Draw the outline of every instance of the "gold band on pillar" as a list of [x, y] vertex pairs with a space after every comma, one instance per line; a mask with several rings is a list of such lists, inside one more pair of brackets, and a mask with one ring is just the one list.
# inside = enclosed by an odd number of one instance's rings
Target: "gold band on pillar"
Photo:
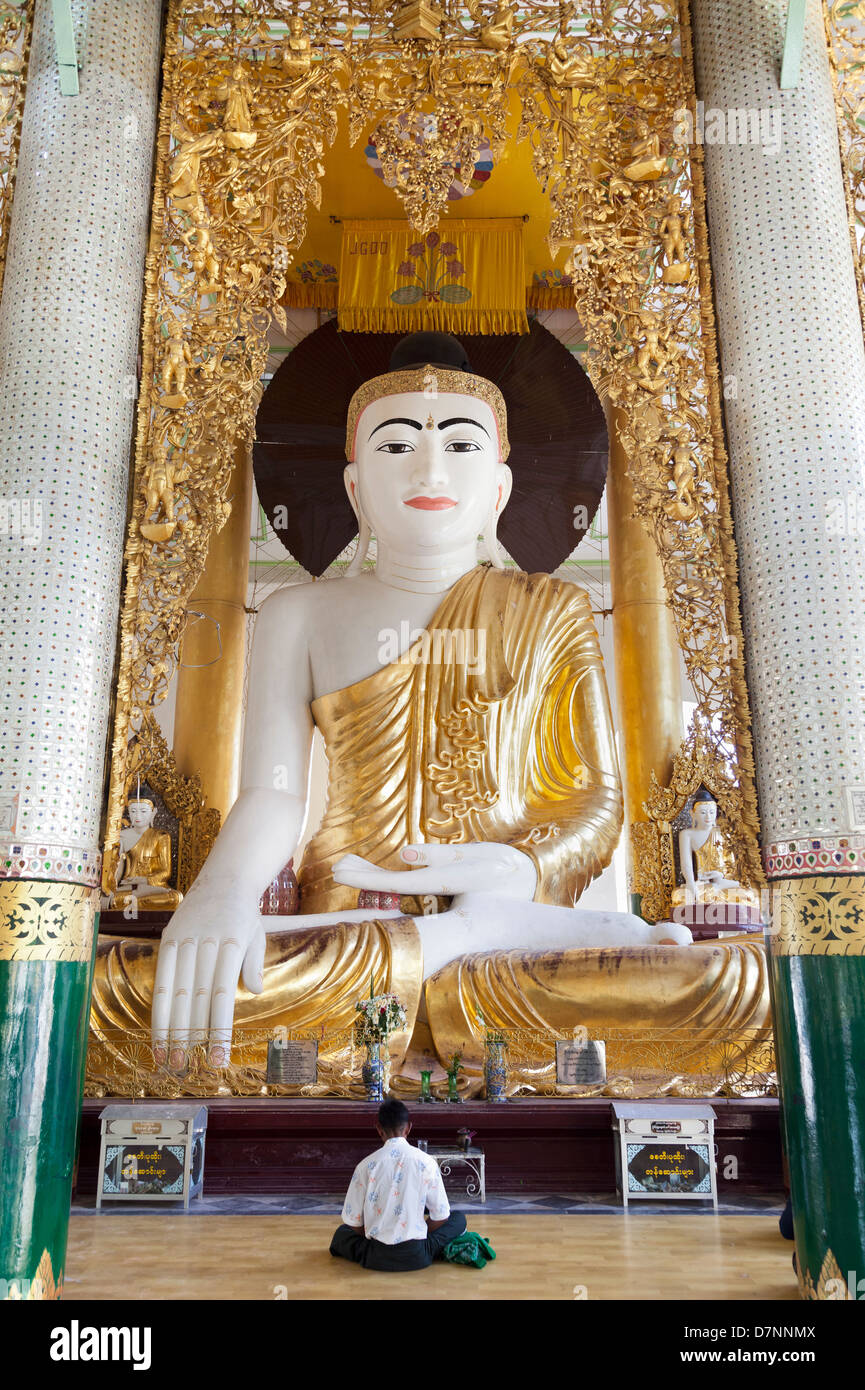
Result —
[[627, 476], [628, 460], [619, 438], [620, 411], [609, 410], [610, 458], [606, 490], [608, 522], [617, 704], [628, 845], [629, 881], [633, 859], [631, 828], [646, 818], [643, 804], [649, 794], [652, 772], [661, 784], [667, 784], [683, 737], [682, 699], [679, 649], [673, 618], [666, 600], [662, 569], [654, 541], [634, 513], [633, 488]]
[[804, 955], [836, 955], [865, 956], [865, 875], [836, 875], [807, 877], [776, 881], [771, 884], [771, 931], [767, 934], [771, 954], [781, 956]]
[[230, 491], [232, 498], [231, 514], [223, 529], [212, 537], [204, 571], [189, 601], [189, 609], [205, 615], [204, 621], [191, 616], [183, 643], [176, 698], [173, 749], [179, 773], [183, 776], [199, 775], [208, 805], [220, 811], [223, 822], [238, 793], [240, 769], [240, 743], [246, 644], [246, 611], [251, 503], [251, 450], [247, 443], [236, 448]]
[[99, 901], [98, 891], [75, 884], [26, 880], [5, 880], [0, 883], [0, 961], [28, 961], [37, 960], [90, 963], [93, 946], [94, 920]]

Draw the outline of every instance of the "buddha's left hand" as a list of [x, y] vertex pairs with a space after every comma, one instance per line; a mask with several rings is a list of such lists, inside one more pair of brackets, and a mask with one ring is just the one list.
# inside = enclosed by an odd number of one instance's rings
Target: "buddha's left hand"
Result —
[[408, 868], [403, 871], [382, 868], [361, 857], [350, 854], [342, 857], [333, 866], [333, 877], [339, 883], [367, 890], [410, 895], [419, 894], [455, 895], [473, 892], [504, 894], [529, 900], [533, 899], [537, 883], [537, 870], [529, 855], [509, 845], [492, 842], [470, 842], [458, 844], [410, 844], [401, 849], [400, 856]]

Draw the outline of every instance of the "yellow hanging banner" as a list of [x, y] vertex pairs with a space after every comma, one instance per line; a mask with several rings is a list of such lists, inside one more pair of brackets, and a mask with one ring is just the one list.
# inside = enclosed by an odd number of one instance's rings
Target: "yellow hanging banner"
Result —
[[409, 332], [424, 329], [473, 334], [528, 333], [522, 219], [459, 220], [449, 219], [436, 231], [423, 237], [402, 220], [344, 221], [338, 287], [338, 319], [341, 330], [364, 332]]

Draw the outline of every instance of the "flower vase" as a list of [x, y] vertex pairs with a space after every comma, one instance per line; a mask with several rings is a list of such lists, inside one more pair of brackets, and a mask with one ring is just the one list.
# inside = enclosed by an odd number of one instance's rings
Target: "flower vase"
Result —
[[430, 1085], [431, 1071], [425, 1070], [420, 1071], [421, 1087], [419, 1098], [420, 1103], [429, 1103], [433, 1101]]
[[485, 1048], [484, 1075], [485, 1083], [485, 1100], [494, 1103], [507, 1103], [506, 1091], [508, 1079], [506, 1044], [502, 1041], [486, 1041]]
[[380, 1104], [384, 1100], [385, 1066], [382, 1055], [383, 1047], [382, 1043], [369, 1043], [367, 1047], [367, 1057], [362, 1069], [362, 1078], [366, 1091], [366, 1098], [368, 1102]]
[[450, 1103], [463, 1103], [459, 1095], [457, 1086], [458, 1078], [458, 1074], [455, 1070], [454, 1072], [448, 1072], [448, 1090], [447, 1101]]

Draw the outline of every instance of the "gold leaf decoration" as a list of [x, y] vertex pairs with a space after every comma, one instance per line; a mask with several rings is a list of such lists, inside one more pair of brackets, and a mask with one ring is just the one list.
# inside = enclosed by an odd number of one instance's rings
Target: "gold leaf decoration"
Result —
[[35, 0], [16, 5], [0, 0], [0, 296], [2, 291], [9, 232], [29, 55]]
[[[496, 155], [509, 138], [529, 142], [538, 179], [550, 198], [550, 250], [568, 249], [567, 267], [589, 346], [588, 369], [599, 392], [627, 412], [625, 442], [639, 515], [656, 542], [688, 672], [718, 761], [734, 750], [728, 800], [740, 879], [757, 887], [762, 881], [752, 752], [712, 307], [700, 150], [683, 135], [696, 103], [687, 8], [671, 0], [588, 0], [581, 6], [482, 0], [336, 2], [287, 13], [275, 0], [170, 1], [151, 236], [146, 268], [142, 389], [138, 415], [133, 514], [129, 526], [107, 832], [108, 847], [118, 840], [131, 737], [147, 741], [156, 725], [149, 713], [166, 694], [187, 619], [188, 598], [203, 569], [210, 537], [226, 520], [231, 465], [237, 446], [252, 441], [270, 322], [285, 291], [287, 270], [305, 234], [307, 205], [318, 206], [325, 154], [345, 110], [352, 139], [374, 138], [387, 177], [418, 230], [436, 225], [455, 171], [469, 166], [485, 138]], [[515, 129], [508, 124], [513, 93], [520, 108]]]

